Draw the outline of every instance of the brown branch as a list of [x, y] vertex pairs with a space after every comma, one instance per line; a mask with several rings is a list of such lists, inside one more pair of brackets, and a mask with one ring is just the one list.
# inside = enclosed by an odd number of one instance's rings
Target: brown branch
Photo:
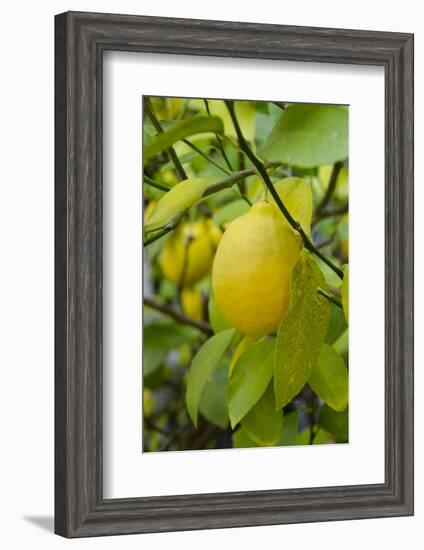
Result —
[[342, 215], [348, 212], [349, 207], [348, 203], [345, 203], [342, 207], [330, 211], [322, 212], [313, 220], [312, 225], [314, 225], [321, 221], [321, 220], [325, 219], [329, 217], [333, 217], [337, 216]]
[[333, 194], [336, 187], [338, 177], [341, 170], [343, 166], [343, 162], [338, 162], [334, 163], [328, 186], [324, 195], [317, 207], [315, 213], [315, 218], [319, 216], [319, 215], [325, 208], [329, 202]]
[[209, 337], [213, 335], [213, 331], [210, 325], [203, 322], [199, 322], [189, 318], [182, 314], [174, 310], [167, 305], [158, 303], [152, 299], [148, 297], [144, 297], [143, 301], [144, 305], [156, 310], [172, 318], [178, 322], [186, 325], [191, 326], [199, 330]]

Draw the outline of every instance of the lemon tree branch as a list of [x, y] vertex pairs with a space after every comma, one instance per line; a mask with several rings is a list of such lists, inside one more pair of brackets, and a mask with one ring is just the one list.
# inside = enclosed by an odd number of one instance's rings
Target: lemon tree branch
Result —
[[194, 144], [188, 140], [186, 139], [182, 139], [181, 141], [183, 142], [192, 149], [220, 170], [227, 174], [227, 175], [231, 175], [231, 172], [222, 166], [212, 158], [210, 157]]
[[144, 242], [144, 246], [148, 246], [174, 229], [178, 226], [184, 214], [183, 211], [175, 216], [164, 225], [156, 228], [151, 231], [154, 235], [149, 235]]
[[[207, 187], [202, 196], [204, 198], [225, 189], [229, 188], [243, 178], [257, 173], [257, 169], [253, 167], [254, 168], [248, 168], [238, 172], [233, 173], [232, 175], [225, 179], [215, 183]], [[144, 242], [144, 246], [148, 246], [177, 227], [185, 212], [182, 212], [164, 225], [153, 230], [154, 234], [149, 236]], [[277, 167], [281, 164], [275, 162], [264, 165], [266, 169]], [[146, 182], [150, 183], [150, 182], [145, 179]]]
[[170, 187], [164, 184], [160, 183], [146, 175], [145, 173], [143, 176], [143, 178], [144, 182], [158, 189], [166, 192], [170, 190]]
[[323, 211], [329, 202], [335, 190], [339, 174], [343, 166], [343, 162], [337, 161], [333, 166], [329, 182], [325, 193], [322, 199], [319, 203], [316, 209], [315, 216], [316, 218]]
[[312, 222], [312, 226], [316, 224], [322, 220], [327, 218], [332, 217], [340, 216], [348, 212], [349, 207], [348, 203], [345, 203], [344, 205], [337, 209], [327, 211], [323, 211], [317, 214]]
[[208, 337], [213, 335], [213, 331], [209, 324], [203, 322], [199, 322], [189, 318], [166, 305], [157, 303], [156, 301], [148, 297], [144, 297], [143, 300], [144, 305], [151, 308], [156, 310], [172, 318], [178, 322], [184, 324], [191, 326], [199, 330], [208, 336]]
[[262, 179], [275, 201], [277, 205], [289, 223], [301, 236], [303, 240], [305, 248], [318, 257], [327, 265], [343, 280], [343, 271], [321, 253], [310, 240], [300, 224], [293, 218], [281, 199], [274, 187], [265, 167], [263, 164], [250, 149], [242, 133], [236, 116], [233, 102], [226, 100], [226, 104], [235, 128], [240, 146], [257, 169]]

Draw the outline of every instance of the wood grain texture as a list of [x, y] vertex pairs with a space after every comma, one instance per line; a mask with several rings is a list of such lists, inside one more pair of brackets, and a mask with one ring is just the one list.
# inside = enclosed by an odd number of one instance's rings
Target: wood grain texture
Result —
[[[66, 537], [77, 537], [160, 531], [232, 527], [407, 515], [413, 514], [413, 36], [409, 34], [131, 16], [67, 12], [56, 17], [55, 99], [55, 291], [56, 295], [55, 316], [55, 532]], [[386, 93], [385, 118], [386, 129], [385, 222], [385, 366], [386, 372], [385, 483], [373, 485], [103, 500], [102, 489], [102, 55], [105, 50], [113, 50], [340, 63], [384, 66]]]

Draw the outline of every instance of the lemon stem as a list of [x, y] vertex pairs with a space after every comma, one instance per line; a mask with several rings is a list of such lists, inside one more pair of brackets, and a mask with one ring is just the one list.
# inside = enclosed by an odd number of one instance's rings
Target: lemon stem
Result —
[[322, 260], [327, 265], [343, 280], [343, 271], [321, 253], [313, 244], [303, 229], [300, 223], [293, 218], [281, 199], [274, 187], [265, 167], [262, 163], [251, 150], [242, 133], [236, 116], [233, 102], [226, 100], [226, 104], [235, 128], [240, 146], [245, 152], [259, 173], [265, 185], [268, 189], [277, 205], [293, 229], [297, 231], [301, 236], [303, 240], [305, 248]]
[[[219, 182], [212, 184], [206, 188], [203, 194], [203, 197], [206, 197], [227, 188], [231, 187], [235, 183], [244, 178], [251, 175], [257, 174], [257, 170], [255, 166], [255, 168], [248, 168], [234, 173], [229, 177]], [[280, 165], [280, 163], [270, 163], [266, 165], [266, 168], [273, 168]]]

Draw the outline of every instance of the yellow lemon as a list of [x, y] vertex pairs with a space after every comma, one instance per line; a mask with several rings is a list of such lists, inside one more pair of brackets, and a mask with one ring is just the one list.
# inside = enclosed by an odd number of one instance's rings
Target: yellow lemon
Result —
[[201, 321], [203, 318], [203, 304], [202, 295], [200, 291], [194, 289], [188, 288], [184, 288], [181, 292], [181, 303], [182, 309], [185, 315], [190, 318], [197, 321]]
[[[311, 222], [313, 205], [312, 191], [309, 183], [302, 178], [296, 177], [288, 177], [274, 183], [275, 189], [286, 207], [295, 220], [300, 223], [305, 232], [309, 235]], [[269, 200], [275, 205], [274, 200], [270, 195]], [[284, 217], [284, 223], [288, 223]]]
[[171, 187], [177, 184], [179, 180], [178, 179], [174, 171], [170, 169], [166, 170], [162, 170], [160, 176], [159, 181]]
[[261, 201], [252, 206], [249, 212], [239, 217], [229, 225], [220, 242], [214, 260], [212, 275], [212, 282], [215, 299], [221, 312], [231, 325], [245, 334], [257, 338], [276, 331], [289, 306], [290, 292], [290, 278], [292, 270], [298, 260], [301, 248], [301, 240], [299, 234], [288, 225], [275, 205], [269, 202]]
[[161, 268], [165, 277], [176, 284], [183, 286], [194, 284], [205, 276], [210, 270], [212, 264], [213, 254], [213, 249], [206, 226], [198, 222], [184, 224], [174, 232], [166, 242], [161, 252], [159, 260]]

